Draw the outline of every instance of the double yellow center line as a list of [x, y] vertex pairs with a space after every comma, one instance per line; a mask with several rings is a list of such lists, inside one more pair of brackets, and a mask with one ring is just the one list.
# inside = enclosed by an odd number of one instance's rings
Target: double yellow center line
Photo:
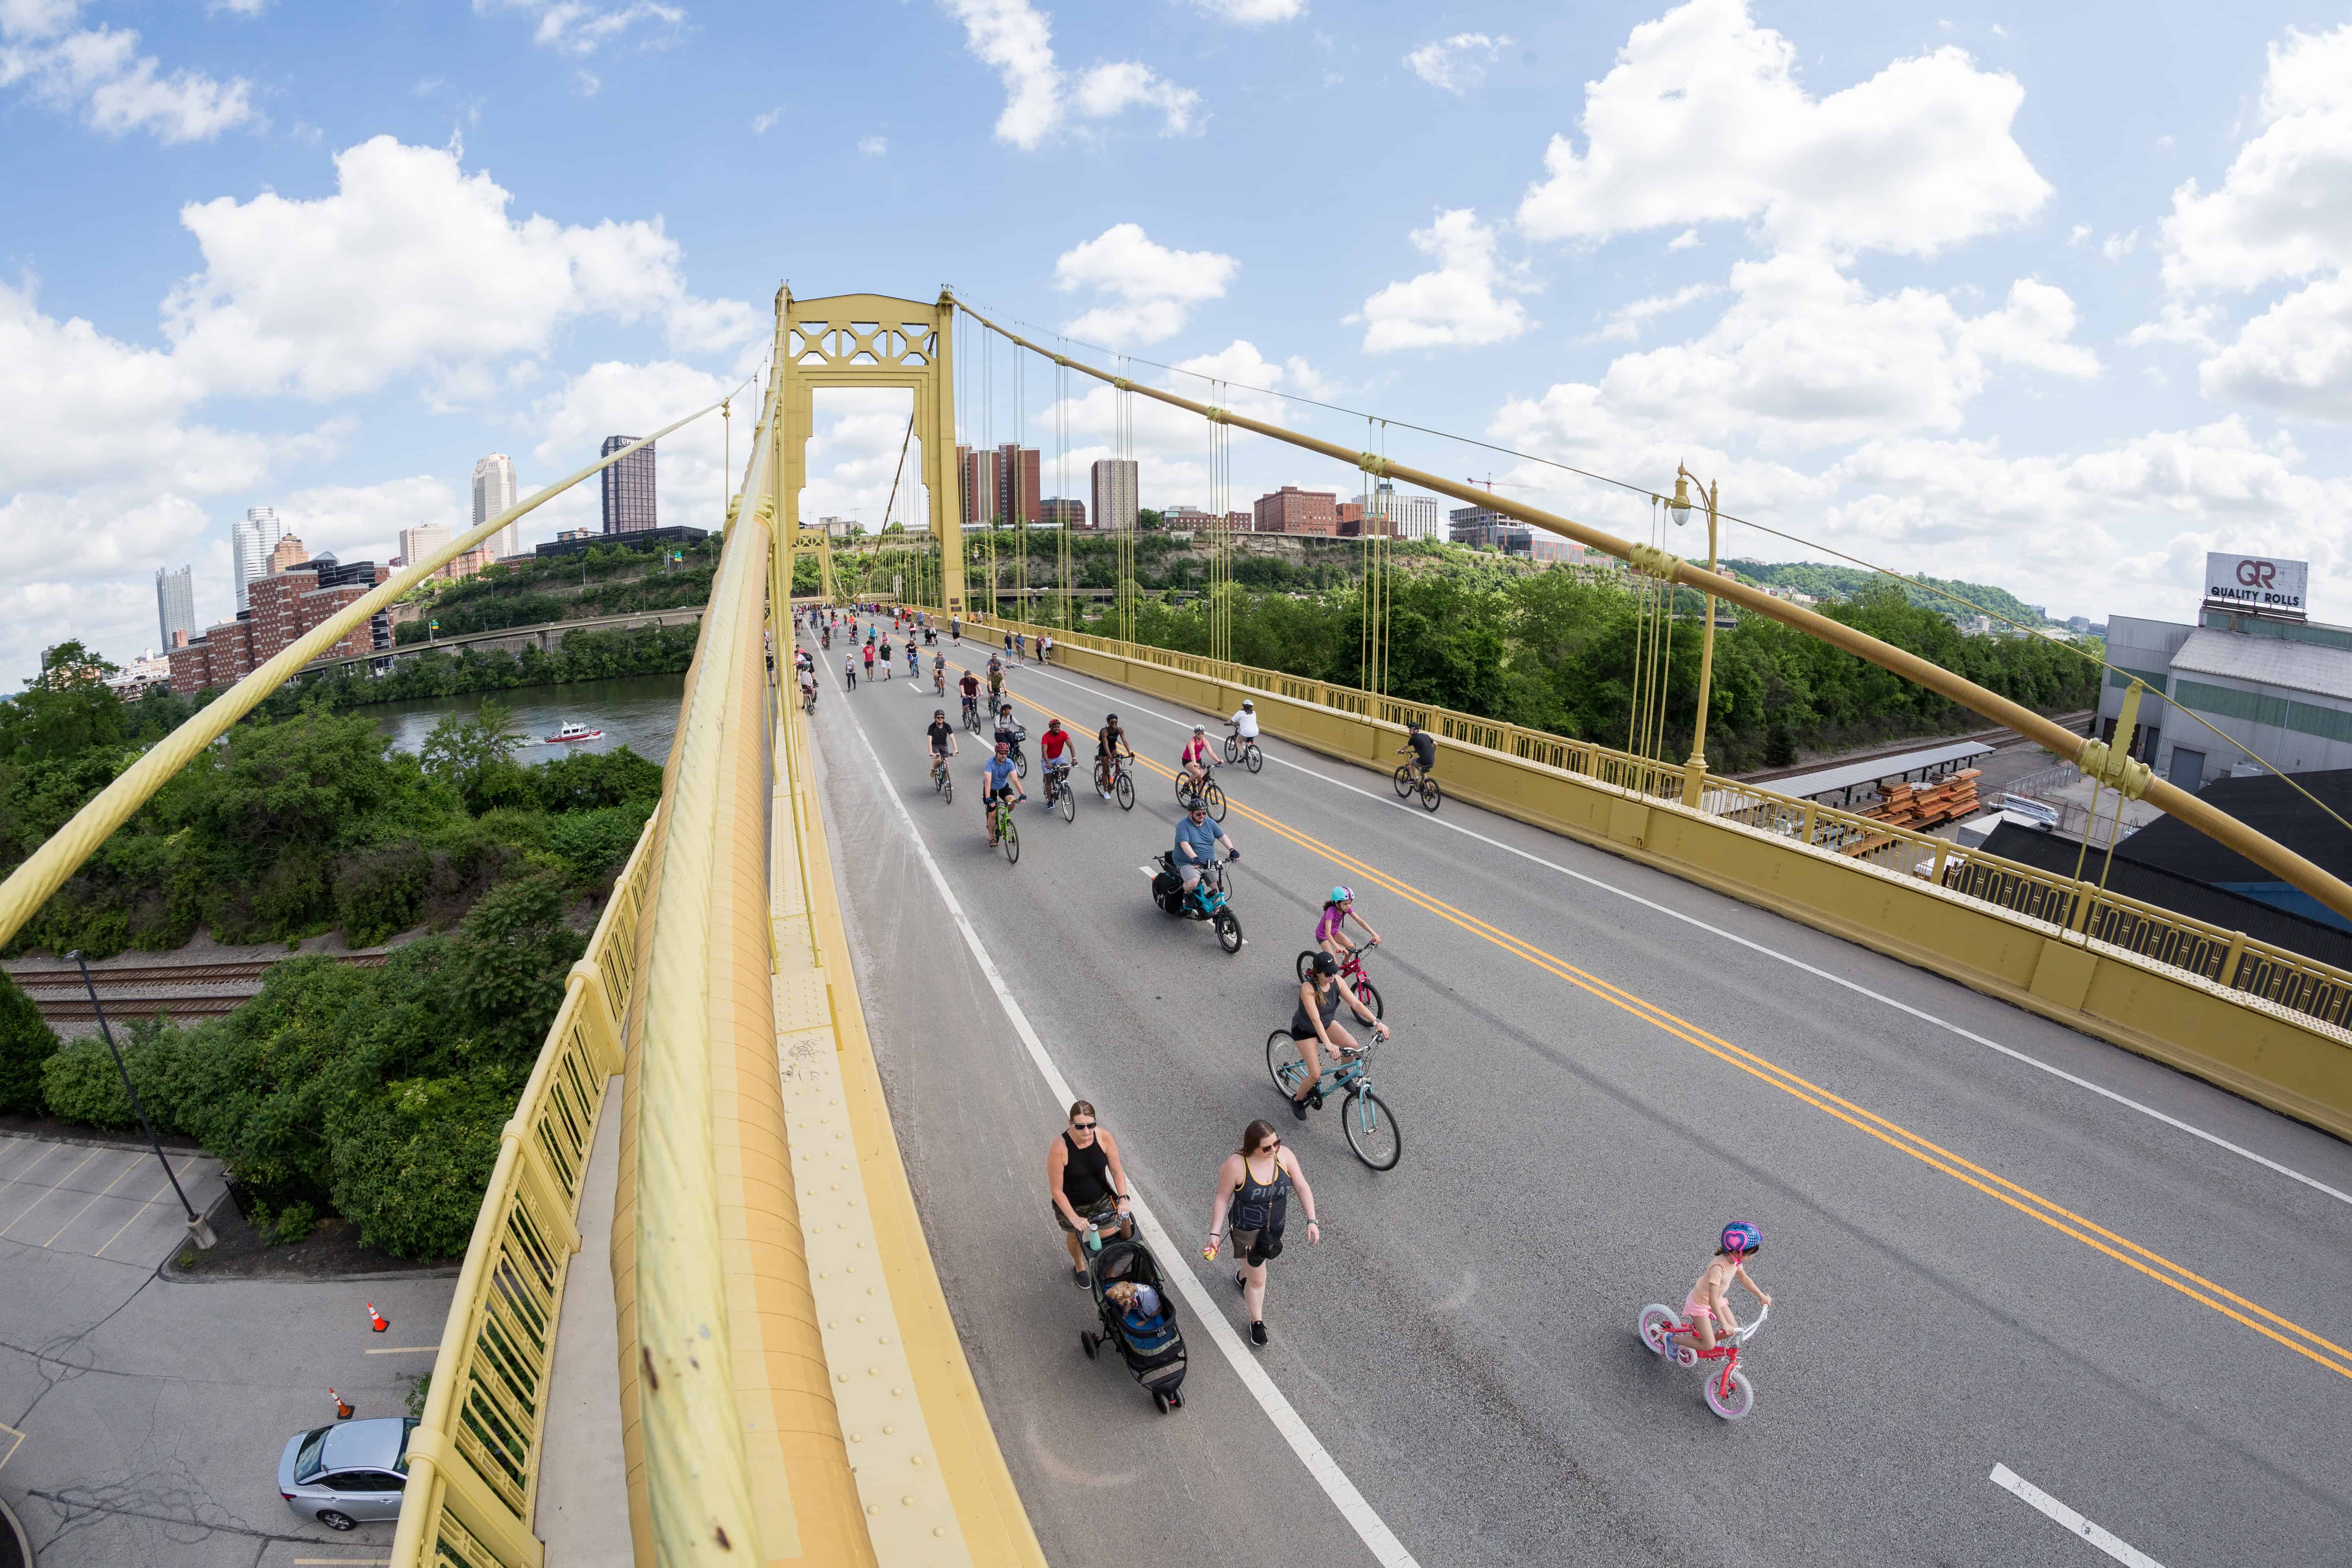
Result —
[[[1252, 823], [1346, 869], [1353, 879], [1371, 883], [1844, 1123], [2126, 1266], [2348, 1379], [2352, 1379], [2352, 1352], [2164, 1257], [1812, 1082], [1358, 858], [1227, 796], [1230, 807]], [[1097, 732], [1026, 697], [1024, 703], [1088, 737]], [[1139, 764], [1171, 780], [1175, 770], [1138, 754]]]

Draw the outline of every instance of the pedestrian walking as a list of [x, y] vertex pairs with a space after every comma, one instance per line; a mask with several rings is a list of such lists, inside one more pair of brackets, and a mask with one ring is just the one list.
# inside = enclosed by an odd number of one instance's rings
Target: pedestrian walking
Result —
[[[1264, 1320], [1267, 1262], [1281, 1255], [1289, 1194], [1295, 1190], [1306, 1213], [1309, 1245], [1320, 1245], [1315, 1197], [1295, 1153], [1284, 1144], [1272, 1123], [1255, 1119], [1244, 1131], [1240, 1150], [1224, 1161], [1219, 1173], [1203, 1259], [1215, 1261], [1223, 1239], [1230, 1239], [1236, 1265], [1234, 1279], [1251, 1319], [1251, 1343], [1261, 1348], [1269, 1342]], [[1230, 1215], [1232, 1228], [1228, 1238], [1224, 1228]]]
[[1122, 1239], [1133, 1237], [1128, 1183], [1113, 1135], [1100, 1127], [1093, 1104], [1082, 1100], [1071, 1103], [1066, 1130], [1056, 1137], [1049, 1150], [1046, 1168], [1048, 1196], [1072, 1261], [1075, 1283], [1087, 1284], [1087, 1268], [1081, 1247], [1081, 1236], [1116, 1224]]

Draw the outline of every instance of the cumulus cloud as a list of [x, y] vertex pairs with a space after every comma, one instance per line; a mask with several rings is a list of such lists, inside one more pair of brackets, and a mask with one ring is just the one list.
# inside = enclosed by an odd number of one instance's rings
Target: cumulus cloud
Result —
[[1465, 32], [1423, 45], [1406, 54], [1404, 62], [1424, 83], [1458, 95], [1466, 95], [1482, 84], [1486, 68], [1513, 41], [1508, 37]]
[[[1025, 0], [945, 0], [950, 11], [965, 26], [969, 51], [997, 71], [1006, 91], [1006, 102], [994, 128], [995, 138], [1025, 151], [1035, 151], [1059, 132], [1073, 113], [1084, 120], [1105, 121], [1136, 106], [1155, 109], [1161, 114], [1163, 135], [1183, 134], [1196, 128], [1199, 119], [1200, 95], [1168, 81], [1147, 67], [1132, 61], [1100, 64], [1073, 77], [1059, 66], [1052, 44], [1050, 18]], [[1245, 6], [1265, 0], [1239, 0]]]
[[425, 367], [460, 375], [470, 367], [546, 349], [558, 327], [583, 315], [663, 321], [677, 348], [718, 351], [755, 334], [759, 326], [748, 305], [691, 296], [678, 273], [679, 249], [657, 219], [570, 226], [536, 216], [517, 222], [506, 214], [511, 196], [485, 173], [466, 174], [453, 151], [408, 146], [382, 136], [337, 154], [337, 192], [311, 201], [264, 194], [243, 204], [230, 196], [184, 206], [181, 220], [199, 243], [205, 268], [173, 289], [163, 310], [175, 357], [216, 388], [259, 394], [288, 387], [316, 399], [374, 390], [397, 374]]
[[[527, 496], [537, 483], [550, 482], [593, 459], [604, 437], [616, 434], [642, 436], [727, 395], [735, 380], [673, 361], [641, 363], [611, 361], [596, 363], [532, 405], [530, 425], [539, 438], [530, 453], [543, 478], [521, 488]], [[738, 481], [724, 472], [730, 456], [740, 468], [758, 414], [750, 400], [736, 404], [731, 455], [723, 420], [714, 412], [656, 444], [657, 500], [663, 522], [716, 530], [723, 523], [725, 500]], [[551, 539], [563, 527], [595, 526], [600, 493], [593, 484], [583, 484], [530, 515], [523, 523], [528, 538]]]
[[78, 28], [79, 0], [9, 0], [0, 6], [0, 88], [21, 87], [35, 100], [64, 111], [79, 110], [86, 124], [110, 136], [147, 131], [166, 145], [211, 140], [228, 129], [263, 122], [250, 100], [250, 84], [241, 78], [224, 82], [202, 72], [184, 68], [166, 74], [155, 57], [140, 55], [137, 31], [106, 26]]
[[1054, 287], [1062, 291], [1087, 289], [1108, 298], [1066, 325], [1063, 331], [1075, 337], [1107, 342], [1118, 346], [1139, 346], [1162, 341], [1180, 331], [1192, 305], [1222, 297], [1240, 266], [1234, 258], [1209, 250], [1180, 251], [1158, 245], [1137, 223], [1119, 223], [1057, 257]]
[[1195, 7], [1210, 15], [1243, 25], [1263, 25], [1291, 20], [1306, 13], [1307, 0], [1192, 0]]
[[857, 144], [857, 150], [861, 154], [868, 156], [882, 156], [887, 153], [887, 140], [879, 134], [861, 139]]
[[1513, 286], [1496, 259], [1495, 231], [1479, 224], [1472, 208], [1442, 211], [1429, 227], [1411, 232], [1413, 245], [1438, 262], [1436, 268], [1389, 285], [1368, 299], [1356, 319], [1366, 323], [1364, 350], [1376, 353], [1404, 349], [1490, 344], [1516, 338], [1533, 326], [1518, 300], [1505, 296]]
[[592, 5], [584, 0], [473, 0], [478, 16], [517, 11], [534, 18], [533, 43], [568, 54], [583, 57], [622, 40], [634, 29], [642, 29], [649, 43], [656, 46], [672, 38], [687, 23], [688, 14], [682, 7], [646, 0], [622, 5]]
[[1546, 177], [1531, 188], [1519, 207], [1520, 225], [1534, 237], [1585, 241], [1696, 220], [1747, 221], [1781, 249], [1816, 247], [1928, 255], [2038, 212], [2051, 191], [2011, 132], [2023, 88], [2010, 75], [1981, 70], [1954, 47], [1894, 62], [1865, 81], [1820, 99], [1798, 80], [1795, 47], [1779, 33], [1756, 26], [1744, 0], [1694, 0], [1633, 30], [1609, 74], [1586, 87], [1581, 152], [1569, 136], [1554, 136], [1546, 153]]

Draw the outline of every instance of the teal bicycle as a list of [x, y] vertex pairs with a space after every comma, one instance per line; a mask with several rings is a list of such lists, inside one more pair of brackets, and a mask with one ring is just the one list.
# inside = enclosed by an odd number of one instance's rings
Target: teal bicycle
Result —
[[[1390, 1171], [1401, 1161], [1402, 1131], [1389, 1106], [1373, 1090], [1368, 1069], [1373, 1053], [1380, 1042], [1376, 1035], [1363, 1042], [1357, 1053], [1323, 1070], [1315, 1089], [1316, 1104], [1330, 1094], [1342, 1094], [1341, 1122], [1349, 1144], [1362, 1163], [1375, 1171]], [[1289, 1029], [1282, 1028], [1270, 1033], [1266, 1044], [1267, 1065], [1274, 1082], [1286, 1097], [1295, 1100], [1307, 1074], [1307, 1062]]]

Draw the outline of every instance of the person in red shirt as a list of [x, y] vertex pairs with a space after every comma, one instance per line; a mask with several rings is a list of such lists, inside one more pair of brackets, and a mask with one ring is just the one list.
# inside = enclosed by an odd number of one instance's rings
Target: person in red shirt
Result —
[[1059, 719], [1050, 720], [1040, 740], [1040, 748], [1048, 777], [1056, 791], [1067, 787], [1067, 777], [1075, 754], [1070, 743], [1070, 733], [1063, 729]]

